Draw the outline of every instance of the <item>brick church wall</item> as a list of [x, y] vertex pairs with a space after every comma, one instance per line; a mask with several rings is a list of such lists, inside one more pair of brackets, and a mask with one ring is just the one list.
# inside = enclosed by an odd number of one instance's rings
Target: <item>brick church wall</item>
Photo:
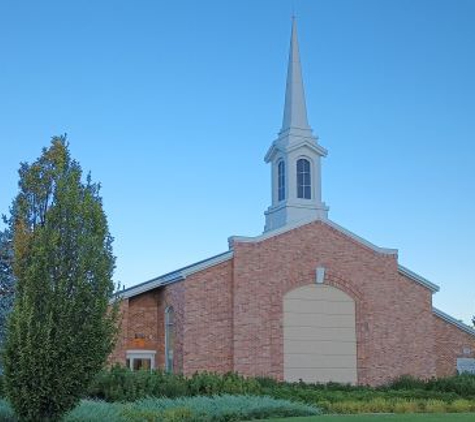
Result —
[[[325, 282], [345, 292], [355, 300], [356, 309], [357, 366], [359, 384], [379, 385], [406, 374], [422, 378], [450, 375], [455, 372], [456, 357], [475, 357], [475, 338], [433, 314], [431, 291], [398, 272], [397, 255], [379, 253], [324, 223], [318, 221], [257, 242], [234, 241], [234, 258], [187, 276], [186, 280], [168, 285], [123, 301], [121, 305], [123, 318], [121, 337], [109, 361], [125, 363], [126, 349], [147, 349], [157, 351], [156, 364], [158, 368], [164, 368], [164, 319], [166, 306], [173, 306], [175, 313], [175, 339], [174, 368], [188, 376], [197, 371], [229, 372], [234, 371], [250, 376], [263, 375], [283, 379], [283, 298], [286, 293], [298, 287], [315, 283], [315, 271], [318, 266], [326, 267]], [[472, 351], [470, 356], [462, 354], [467, 347]]]
[[122, 300], [120, 304], [119, 317], [120, 330], [118, 336], [114, 351], [111, 354], [108, 359], [108, 364], [114, 364], [118, 363], [123, 365], [126, 361], [127, 340], [128, 336], [128, 314], [129, 300]]
[[433, 353], [433, 323], [430, 291], [402, 277], [397, 272], [397, 256], [380, 254], [321, 222], [315, 222], [256, 243], [234, 242], [234, 370], [247, 375], [268, 375], [283, 379], [283, 295], [291, 290], [315, 282], [315, 268], [323, 265], [326, 269], [326, 282], [344, 291], [356, 301], [356, 312], [358, 380], [361, 384], [381, 384], [410, 371], [413, 375], [424, 378], [435, 375], [435, 357]]
[[[435, 315], [433, 316], [435, 327], [435, 337], [436, 341], [435, 354], [437, 357], [437, 377], [442, 377], [456, 374], [456, 366], [457, 358], [475, 358], [475, 337], [472, 336]], [[464, 349], [468, 349], [469, 353], [464, 353]]]
[[120, 307], [121, 312], [120, 333], [115, 349], [109, 358], [109, 362], [125, 365], [126, 355], [126, 350], [149, 350], [156, 351], [155, 363], [157, 368], [165, 368], [165, 351], [164, 347], [165, 329], [165, 309], [169, 306], [173, 306], [175, 313], [175, 321], [174, 326], [175, 334], [174, 366], [179, 373], [183, 368], [183, 335], [184, 313], [184, 283], [180, 282], [151, 291], [122, 301]]
[[190, 375], [197, 371], [211, 371], [223, 373], [233, 370], [233, 331], [232, 318], [233, 300], [232, 277], [232, 259], [191, 275], [186, 278], [185, 303], [185, 310], [186, 320], [184, 326], [184, 373]]

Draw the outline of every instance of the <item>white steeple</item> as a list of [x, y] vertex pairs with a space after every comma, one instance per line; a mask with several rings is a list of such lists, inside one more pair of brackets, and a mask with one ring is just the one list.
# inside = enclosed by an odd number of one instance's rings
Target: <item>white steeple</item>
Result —
[[303, 129], [309, 129], [306, 106], [299, 51], [297, 33], [297, 26], [294, 16], [292, 19], [292, 29], [287, 77], [286, 91], [282, 131], [286, 130], [292, 127]]
[[327, 156], [327, 151], [318, 144], [318, 138], [314, 136], [308, 122], [299, 51], [297, 35], [297, 26], [293, 16], [288, 69], [283, 122], [281, 130], [266, 155], [265, 161], [272, 164], [272, 204], [265, 213], [266, 217], [265, 232], [291, 224], [319, 218], [327, 218], [328, 208], [321, 200], [321, 157]]

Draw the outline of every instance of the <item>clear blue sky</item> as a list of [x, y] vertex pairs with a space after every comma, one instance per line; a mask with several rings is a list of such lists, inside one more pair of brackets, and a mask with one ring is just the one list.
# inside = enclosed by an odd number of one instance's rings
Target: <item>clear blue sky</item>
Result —
[[[128, 286], [226, 250], [228, 235], [260, 235], [264, 224], [263, 212], [270, 202], [270, 176], [262, 158], [281, 125], [292, 0], [179, 1], [24, 1], [2, 0], [0, 4], [0, 210], [5, 213], [16, 191], [18, 162], [34, 160], [53, 135], [68, 132], [72, 153], [103, 187], [102, 192], [118, 259], [116, 279]], [[378, 245], [399, 249], [401, 263], [442, 286], [433, 303], [467, 323], [475, 311], [475, 57], [475, 0], [295, 0], [310, 123], [329, 152], [323, 168], [324, 197], [333, 220]]]

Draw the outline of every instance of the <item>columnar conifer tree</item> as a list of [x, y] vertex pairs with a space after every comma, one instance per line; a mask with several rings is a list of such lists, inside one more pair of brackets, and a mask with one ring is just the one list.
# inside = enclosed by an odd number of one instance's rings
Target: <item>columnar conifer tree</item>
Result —
[[8, 316], [12, 308], [14, 293], [14, 280], [12, 268], [12, 254], [13, 256], [11, 233], [7, 228], [6, 230], [0, 232], [0, 349], [2, 349], [5, 338], [7, 316]]
[[97, 184], [92, 183], [89, 175], [84, 183], [79, 162], [71, 159], [65, 137], [54, 137], [49, 148], [45, 148], [39, 159], [31, 164], [23, 163], [20, 169], [19, 193], [14, 202], [15, 213], [11, 220], [13, 239], [13, 270], [16, 281], [15, 303], [9, 319], [4, 356], [5, 388], [9, 400], [21, 421], [56, 421], [78, 403], [95, 374], [101, 369], [112, 350], [116, 334], [117, 306], [109, 306], [114, 289], [112, 278], [114, 266], [112, 243]]

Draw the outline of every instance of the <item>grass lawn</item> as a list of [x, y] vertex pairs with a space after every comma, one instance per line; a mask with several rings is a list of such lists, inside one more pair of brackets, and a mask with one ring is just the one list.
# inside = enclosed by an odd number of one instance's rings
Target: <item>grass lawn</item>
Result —
[[348, 422], [384, 422], [382, 421], [396, 422], [475, 422], [475, 414], [456, 414], [452, 413], [450, 414], [410, 414], [358, 415], [328, 415], [305, 417], [300, 417], [280, 419], [269, 419], [265, 422]]

